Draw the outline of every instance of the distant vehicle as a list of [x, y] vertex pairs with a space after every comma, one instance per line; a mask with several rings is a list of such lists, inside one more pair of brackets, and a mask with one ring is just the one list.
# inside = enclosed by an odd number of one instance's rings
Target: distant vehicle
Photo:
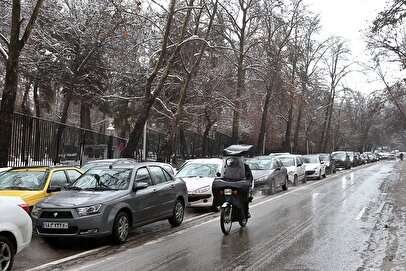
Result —
[[0, 270], [11, 270], [14, 262], [14, 257], [23, 249], [29, 245], [32, 237], [32, 223], [30, 217], [26, 211], [22, 208], [13, 200], [7, 199], [0, 197], [0, 266]]
[[336, 168], [340, 168], [349, 169], [351, 168], [351, 163], [350, 158], [347, 153], [348, 152], [342, 151], [336, 151], [332, 153], [331, 154], [332, 158], [336, 161]]
[[294, 155], [282, 155], [277, 157], [283, 164], [287, 170], [288, 178], [288, 179], [294, 186], [298, 185], [299, 181], [303, 182], [301, 183], [306, 183], [305, 166], [300, 156]]
[[55, 194], [63, 189], [72, 182], [76, 180], [82, 173], [82, 171], [76, 167], [62, 166], [50, 166], [48, 167], [29, 167], [13, 168], [0, 175], [0, 196], [16, 196], [20, 197], [32, 208], [38, 201]]
[[361, 164], [367, 164], [368, 162], [368, 156], [365, 154], [360, 154], [360, 158]]
[[217, 173], [221, 172], [221, 168], [223, 160], [219, 158], [207, 158], [205, 159], [191, 159], [186, 161], [176, 174], [176, 177], [179, 178], [185, 182], [187, 187], [188, 193], [188, 207], [208, 207], [217, 212], [220, 209], [218, 207], [213, 205], [213, 200], [212, 185], [215, 178], [217, 178]]
[[254, 187], [259, 189], [269, 194], [274, 194], [277, 188], [281, 186], [282, 190], [288, 190], [288, 182], [287, 169], [283, 165], [283, 164], [277, 157], [271, 156], [257, 156], [259, 157], [250, 158], [245, 161], [249, 166], [252, 172], [253, 177], [254, 181]]
[[324, 162], [322, 161], [320, 156], [316, 154], [312, 154], [314, 155], [303, 155], [302, 157], [306, 170], [305, 169], [306, 174], [306, 178], [312, 178], [321, 179], [321, 177], [326, 177], [326, 166]]
[[99, 166], [108, 166], [113, 165], [126, 164], [131, 165], [135, 163], [135, 160], [130, 158], [117, 158], [115, 159], [109, 159], [93, 160], [89, 161], [82, 166], [81, 169], [84, 172], [91, 168], [93, 168]]
[[183, 221], [185, 207], [187, 203], [187, 188], [184, 182], [168, 173], [159, 163], [136, 163], [131, 165], [123, 164], [116, 166], [96, 167], [88, 170], [72, 184], [68, 186], [67, 190], [44, 200], [36, 204], [31, 213], [34, 227], [34, 232], [42, 237], [88, 237], [111, 236], [115, 243], [124, 243], [128, 239], [131, 229], [161, 220], [167, 219], [172, 226], [179, 226]]
[[358, 166], [359, 164], [359, 162], [356, 156], [353, 151], [347, 151], [347, 155], [349, 156], [351, 162], [351, 166], [354, 167]]
[[336, 161], [332, 158], [331, 154], [324, 153], [320, 153], [322, 154], [319, 154], [322, 161], [324, 161], [324, 162], [326, 166], [326, 173], [329, 174], [336, 173]]
[[365, 152], [362, 154], [367, 155], [368, 159], [369, 164], [370, 163], [377, 162], [378, 160], [376, 156], [375, 156], [373, 152]]

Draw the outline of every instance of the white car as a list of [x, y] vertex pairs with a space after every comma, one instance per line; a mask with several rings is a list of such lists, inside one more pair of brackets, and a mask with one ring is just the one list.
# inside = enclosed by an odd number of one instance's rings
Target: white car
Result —
[[306, 183], [305, 165], [300, 157], [296, 155], [281, 155], [276, 157], [279, 158], [287, 170], [288, 178], [289, 182], [291, 182], [294, 186], [298, 185], [299, 181], [303, 182], [301, 183]]
[[191, 159], [186, 161], [177, 172], [176, 177], [182, 179], [186, 184], [188, 192], [188, 207], [208, 207], [217, 212], [218, 208], [219, 207], [213, 206], [213, 202], [212, 185], [217, 173], [221, 171], [221, 167], [223, 163], [222, 159], [218, 158], [209, 158], [205, 159]]
[[301, 157], [304, 163], [305, 167], [306, 178], [312, 178], [321, 179], [321, 177], [326, 177], [326, 166], [324, 162], [322, 160], [319, 155], [303, 155]]
[[12, 200], [5, 197], [0, 197], [0, 266], [0, 270], [11, 270], [14, 260], [14, 256], [24, 248], [28, 246], [32, 237], [32, 222], [30, 217], [26, 211], [20, 206], [22, 200], [20, 201], [16, 198]]

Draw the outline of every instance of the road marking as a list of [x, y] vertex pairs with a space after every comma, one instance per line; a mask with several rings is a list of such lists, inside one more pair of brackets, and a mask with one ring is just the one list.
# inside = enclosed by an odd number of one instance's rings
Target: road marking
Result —
[[92, 254], [99, 251], [109, 247], [110, 246], [104, 246], [99, 248], [98, 248], [87, 251], [77, 254], [58, 260], [42, 265], [29, 269], [25, 270], [28, 271], [34, 271], [43, 269], [60, 264], [65, 262], [79, 258], [87, 255]]
[[358, 214], [355, 219], [356, 220], [360, 220], [366, 211], [366, 207], [363, 207]]

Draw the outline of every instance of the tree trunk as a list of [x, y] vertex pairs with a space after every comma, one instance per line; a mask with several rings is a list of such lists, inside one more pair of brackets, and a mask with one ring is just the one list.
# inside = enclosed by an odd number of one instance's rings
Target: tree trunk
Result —
[[90, 106], [87, 102], [82, 101], [81, 105], [80, 114], [80, 127], [86, 129], [90, 130], [92, 129], [91, 125]]
[[289, 106], [288, 114], [288, 118], [286, 126], [285, 137], [285, 148], [287, 152], [291, 152], [291, 135], [293, 116], [293, 97]]
[[256, 154], [258, 155], [262, 154], [262, 151], [264, 147], [264, 138], [266, 129], [267, 119], [270, 104], [270, 100], [273, 89], [273, 83], [271, 83], [271, 85], [267, 87], [267, 91], [266, 94], [263, 108], [262, 112], [260, 128], [258, 137], [257, 144]]
[[23, 114], [27, 115], [31, 115], [31, 111], [28, 102], [29, 94], [31, 86], [31, 82], [29, 81], [27, 81], [25, 85], [25, 89], [22, 102], [21, 103], [21, 109]]
[[38, 84], [36, 83], [34, 83], [33, 92], [34, 103], [35, 111], [35, 116], [37, 117], [41, 117], [40, 104], [38, 92]]

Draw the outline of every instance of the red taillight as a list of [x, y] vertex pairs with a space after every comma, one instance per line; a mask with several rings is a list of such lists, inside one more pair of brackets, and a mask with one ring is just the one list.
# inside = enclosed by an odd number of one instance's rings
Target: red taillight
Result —
[[23, 204], [19, 204], [20, 207], [24, 209], [28, 214], [29, 212], [29, 205], [25, 203]]
[[238, 194], [238, 190], [233, 190], [233, 194], [236, 195]]
[[219, 190], [219, 194], [222, 195], [224, 194], [224, 190]]

